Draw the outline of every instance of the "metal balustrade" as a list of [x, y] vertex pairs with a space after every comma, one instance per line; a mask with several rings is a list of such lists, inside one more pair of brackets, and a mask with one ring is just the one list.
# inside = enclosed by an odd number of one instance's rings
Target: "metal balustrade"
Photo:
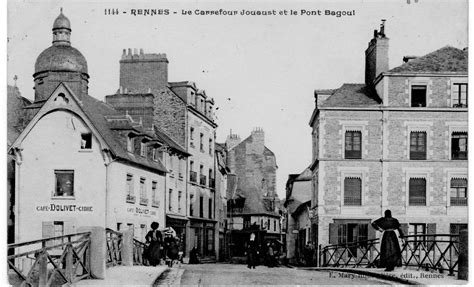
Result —
[[122, 233], [114, 231], [114, 230], [107, 228], [106, 231], [106, 253], [107, 251], [106, 258], [106, 266], [108, 267], [112, 266], [121, 265], [122, 261], [122, 253], [123, 241], [123, 237]]
[[[410, 235], [403, 237], [401, 248], [402, 265], [406, 267], [415, 267], [418, 269], [436, 270], [440, 272], [447, 271], [451, 275], [458, 271], [459, 243], [459, 235], [455, 234], [426, 234], [422, 235]], [[329, 245], [324, 247], [320, 247], [319, 265], [323, 267], [368, 267], [378, 267], [380, 258], [380, 239], [373, 239], [350, 243]]]
[[9, 283], [14, 286], [56, 286], [66, 284], [71, 284], [85, 278], [91, 278], [90, 265], [90, 247], [91, 241], [90, 236], [90, 232], [79, 233], [47, 238], [33, 241], [11, 244], [8, 245], [8, 253], [13, 255], [7, 256]]
[[136, 239], [133, 239], [133, 264], [136, 265], [149, 265], [148, 262], [148, 260], [144, 257], [143, 256], [145, 250], [147, 246], [146, 244]]

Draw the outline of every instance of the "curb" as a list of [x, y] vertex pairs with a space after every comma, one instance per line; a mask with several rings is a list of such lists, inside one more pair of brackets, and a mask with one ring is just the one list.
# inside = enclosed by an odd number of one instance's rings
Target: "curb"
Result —
[[304, 270], [327, 271], [334, 271], [359, 274], [385, 280], [394, 282], [406, 285], [425, 285], [418, 282], [410, 280], [400, 278], [395, 276], [391, 276], [379, 273], [369, 271], [353, 269], [345, 268], [330, 268], [323, 267], [325, 268], [317, 267], [298, 267], [296, 268]]

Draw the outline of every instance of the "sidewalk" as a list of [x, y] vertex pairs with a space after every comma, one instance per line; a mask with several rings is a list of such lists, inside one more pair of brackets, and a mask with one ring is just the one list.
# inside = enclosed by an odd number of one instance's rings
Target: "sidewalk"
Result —
[[115, 266], [117, 267], [106, 268], [106, 279], [102, 280], [96, 279], [92, 279], [82, 280], [72, 285], [73, 286], [118, 286], [123, 285], [132, 286], [152, 286], [155, 281], [168, 267], [166, 266], [148, 267], [150, 266]]
[[391, 272], [387, 272], [382, 268], [354, 268], [348, 267], [344, 268], [324, 267], [303, 268], [302, 269], [315, 270], [345, 273], [353, 273], [361, 275], [374, 277], [385, 280], [391, 281], [402, 284], [413, 285], [463, 285], [468, 284], [468, 280], [458, 280], [456, 276], [450, 276], [446, 273], [433, 272], [421, 270], [411, 269], [400, 267]]

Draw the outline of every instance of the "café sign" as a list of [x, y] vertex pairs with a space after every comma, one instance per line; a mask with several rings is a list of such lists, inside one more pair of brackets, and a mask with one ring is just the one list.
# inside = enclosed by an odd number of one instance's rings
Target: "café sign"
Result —
[[93, 212], [93, 206], [87, 206], [72, 204], [51, 204], [47, 205], [42, 205], [36, 206], [36, 210], [38, 211], [45, 212]]

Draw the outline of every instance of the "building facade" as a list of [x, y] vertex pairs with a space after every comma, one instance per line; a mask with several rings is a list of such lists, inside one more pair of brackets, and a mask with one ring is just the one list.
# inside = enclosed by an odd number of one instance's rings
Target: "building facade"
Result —
[[340, 88], [332, 90], [315, 90], [316, 107], [310, 121], [312, 129], [313, 145], [312, 183], [313, 195], [311, 207], [313, 211], [314, 241], [321, 245], [352, 242], [381, 236], [370, 225], [371, 221], [382, 216], [387, 208], [400, 222], [406, 234], [456, 233], [467, 226], [467, 184], [468, 180], [467, 143], [467, 75], [467, 51], [447, 46], [421, 57], [404, 57], [405, 63], [393, 69], [388, 68], [388, 56], [389, 40], [385, 33], [383, 23], [379, 31], [375, 31], [366, 51], [366, 79], [364, 84], [343, 84]]

